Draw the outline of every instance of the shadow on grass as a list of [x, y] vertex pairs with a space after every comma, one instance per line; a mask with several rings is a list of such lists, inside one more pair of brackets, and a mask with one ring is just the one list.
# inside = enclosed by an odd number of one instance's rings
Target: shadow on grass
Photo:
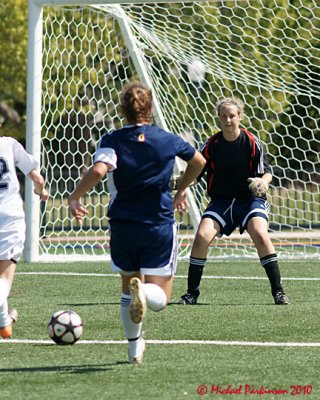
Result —
[[[274, 307], [276, 305], [272, 301], [270, 302], [257, 303], [256, 301], [252, 302], [233, 302], [235, 303], [218, 301], [216, 302], [197, 302], [196, 304], [190, 305], [181, 304], [177, 301], [170, 301], [167, 305], [168, 307], [173, 306], [186, 307], [190, 307], [213, 306], [257, 306], [262, 307], [260, 306], [266, 307], [270, 306]], [[66, 308], [75, 307], [98, 306], [111, 305], [119, 306], [120, 302], [94, 302], [90, 303], [59, 303], [58, 305]]]
[[119, 306], [120, 304], [120, 302], [93, 302], [89, 303], [61, 303], [57, 304], [60, 306], [69, 307], [80, 307], [93, 306], [110, 305], [115, 305]]
[[7, 368], [0, 368], [0, 374], [5, 373], [23, 372], [23, 373], [46, 372], [50, 373], [55, 372], [55, 373], [72, 374], [86, 374], [100, 372], [109, 371], [113, 370], [113, 367], [119, 365], [126, 364], [130, 365], [128, 361], [118, 361], [113, 363], [101, 365], [68, 365], [36, 367]]

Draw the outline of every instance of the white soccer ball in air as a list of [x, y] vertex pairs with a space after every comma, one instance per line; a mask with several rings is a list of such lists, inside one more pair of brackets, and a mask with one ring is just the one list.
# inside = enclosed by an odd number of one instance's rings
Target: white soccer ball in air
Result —
[[54, 313], [51, 317], [48, 323], [48, 333], [50, 337], [56, 344], [61, 345], [71, 345], [75, 343], [79, 340], [82, 335], [83, 331], [83, 324], [82, 320], [78, 314], [73, 311], [69, 310], [62, 310]]
[[206, 67], [204, 63], [199, 59], [193, 59], [191, 63], [188, 66], [188, 74], [191, 81], [201, 84], [205, 77], [206, 71]]

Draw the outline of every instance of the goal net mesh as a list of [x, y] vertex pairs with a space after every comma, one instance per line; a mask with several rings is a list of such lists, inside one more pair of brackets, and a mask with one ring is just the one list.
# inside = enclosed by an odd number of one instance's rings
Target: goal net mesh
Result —
[[[268, 197], [271, 207], [270, 220], [270, 234], [279, 256], [285, 258], [319, 257], [320, 234], [319, 161], [320, 141], [319, 120], [320, 98], [320, 5], [314, 0], [254, 0], [242, 1], [204, 1], [108, 5], [66, 6], [47, 6], [43, 8], [42, 104], [41, 123], [43, 172], [51, 195], [50, 200], [42, 204], [39, 253], [40, 259], [62, 259], [83, 260], [87, 256], [105, 259], [109, 254], [109, 233], [107, 215], [108, 200], [107, 179], [87, 194], [83, 201], [90, 213], [80, 227], [68, 212], [67, 204], [69, 195], [91, 164], [97, 143], [104, 132], [121, 127], [124, 123], [119, 111], [119, 96], [124, 86], [130, 81], [150, 82], [159, 105], [155, 115], [156, 121], [170, 131], [183, 137], [199, 148], [208, 137], [219, 130], [215, 104], [222, 97], [235, 96], [241, 98], [245, 104], [244, 127], [256, 135], [263, 143], [273, 170], [274, 178]], [[202, 182], [190, 190], [194, 203], [188, 215], [175, 214], [179, 227], [179, 256], [184, 259], [189, 255], [197, 226], [194, 215], [200, 215], [208, 203], [205, 191], [205, 184]], [[231, 236], [216, 239], [210, 248], [208, 257], [256, 257], [256, 250], [247, 234], [240, 235], [237, 229]]]

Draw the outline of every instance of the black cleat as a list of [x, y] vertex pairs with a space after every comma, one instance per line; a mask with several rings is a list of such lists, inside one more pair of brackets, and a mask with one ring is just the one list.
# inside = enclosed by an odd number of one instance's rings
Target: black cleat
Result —
[[274, 298], [275, 304], [280, 305], [287, 305], [289, 304], [289, 300], [285, 293], [283, 292], [277, 292], [274, 296]]
[[191, 305], [195, 305], [197, 303], [197, 299], [200, 293], [196, 294], [187, 293], [182, 296], [181, 297], [178, 303], [178, 304]]

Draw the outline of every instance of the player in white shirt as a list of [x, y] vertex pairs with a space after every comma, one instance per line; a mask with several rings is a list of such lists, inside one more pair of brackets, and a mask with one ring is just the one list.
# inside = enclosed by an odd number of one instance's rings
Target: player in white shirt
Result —
[[4, 338], [10, 338], [12, 334], [12, 323], [16, 321], [17, 317], [17, 310], [8, 311], [8, 298], [13, 281], [17, 263], [21, 256], [23, 251], [25, 238], [25, 217], [23, 205], [23, 201], [20, 194], [20, 187], [16, 171], [16, 167], [20, 170], [33, 181], [34, 191], [43, 201], [47, 199], [48, 193], [44, 186], [44, 179], [37, 170], [38, 164], [36, 160], [26, 152], [22, 145], [16, 140], [10, 137], [0, 137], [0, 336]]

